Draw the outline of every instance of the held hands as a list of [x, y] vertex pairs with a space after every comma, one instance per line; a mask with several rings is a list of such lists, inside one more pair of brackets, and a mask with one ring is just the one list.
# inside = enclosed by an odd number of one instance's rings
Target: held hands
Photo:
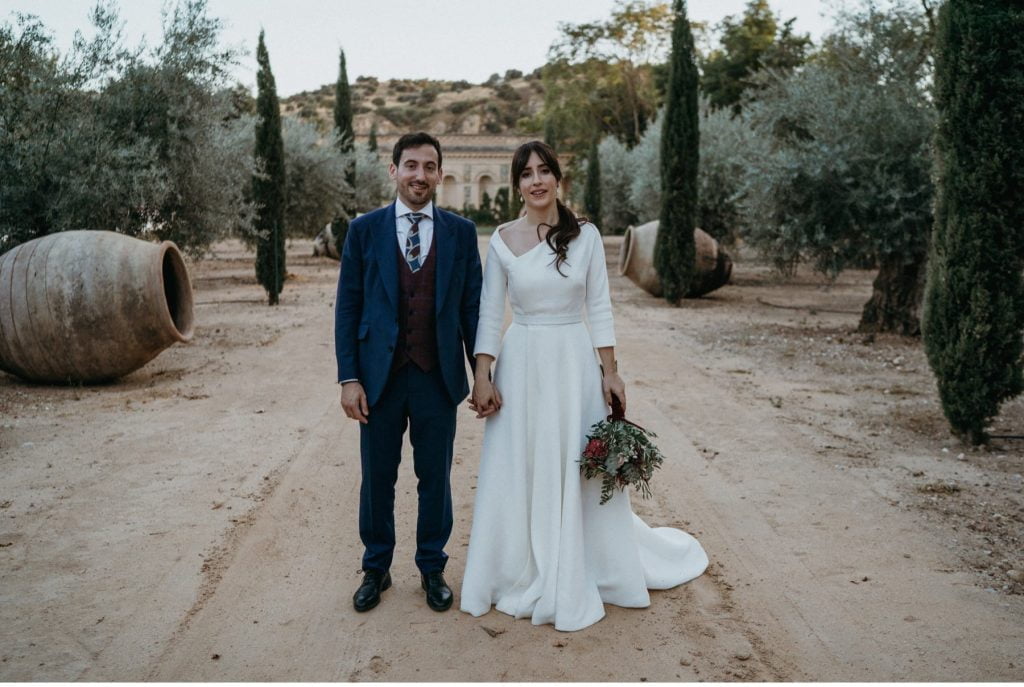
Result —
[[468, 406], [477, 413], [476, 418], [485, 418], [499, 411], [502, 404], [502, 398], [492, 381], [490, 369], [495, 359], [491, 355], [480, 353], [475, 357], [474, 370], [475, 375], [472, 395]]
[[340, 398], [340, 403], [347, 417], [357, 420], [362, 424], [368, 424], [368, 406], [365, 392], [361, 384], [357, 381], [343, 383]]
[[502, 399], [498, 390], [490, 380], [486, 379], [475, 379], [472, 395], [468, 406], [477, 413], [476, 418], [485, 418], [499, 411], [502, 404]]

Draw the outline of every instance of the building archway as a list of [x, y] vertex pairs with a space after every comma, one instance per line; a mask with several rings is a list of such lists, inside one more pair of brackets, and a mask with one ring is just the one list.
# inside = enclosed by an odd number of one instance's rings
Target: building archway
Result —
[[442, 207], [459, 209], [460, 205], [457, 196], [457, 182], [455, 176], [451, 175], [446, 175], [443, 179], [441, 186], [439, 197], [439, 203]]

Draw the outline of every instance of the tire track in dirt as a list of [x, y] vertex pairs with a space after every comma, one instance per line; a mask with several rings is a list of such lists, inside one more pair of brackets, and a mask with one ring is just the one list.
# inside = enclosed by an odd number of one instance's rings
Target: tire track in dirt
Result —
[[[339, 409], [334, 398], [313, 421], [309, 434], [288, 466], [268, 486], [259, 505], [247, 513], [241, 525], [231, 531], [216, 555], [210, 558], [197, 602], [182, 620], [174, 637], [148, 672], [147, 680], [211, 680], [302, 679], [292, 669], [276, 671], [278, 657], [288, 656], [287, 665], [302, 664], [300, 647], [309, 646], [308, 636], [317, 631], [319, 623], [335, 600], [324, 583], [346, 576], [337, 569], [339, 557], [330, 541], [323, 515], [327, 502], [345, 481], [337, 473], [339, 467], [358, 470], [358, 461], [338, 456]], [[324, 573], [309, 577], [310, 568]], [[305, 613], [292, 613], [303, 608]], [[331, 679], [344, 679], [334, 674]]]
[[[221, 543], [213, 547], [204, 557], [199, 569], [200, 581], [194, 603], [185, 613], [156, 663], [158, 665], [187, 632], [191, 622], [203, 609], [206, 604], [216, 593], [225, 573], [231, 566], [237, 554], [238, 549], [248, 532], [257, 521], [266, 501], [280, 484], [284, 468], [277, 468], [264, 477], [264, 482], [261, 489], [251, 497], [257, 504], [233, 520], [231, 528], [226, 532]], [[152, 672], [145, 680], [150, 681], [154, 679]]]

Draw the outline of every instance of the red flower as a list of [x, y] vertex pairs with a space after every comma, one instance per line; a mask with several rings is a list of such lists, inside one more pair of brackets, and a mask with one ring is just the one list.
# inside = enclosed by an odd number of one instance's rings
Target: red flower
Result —
[[604, 458], [608, 453], [607, 445], [599, 439], [591, 439], [588, 443], [583, 453], [584, 457], [593, 458]]

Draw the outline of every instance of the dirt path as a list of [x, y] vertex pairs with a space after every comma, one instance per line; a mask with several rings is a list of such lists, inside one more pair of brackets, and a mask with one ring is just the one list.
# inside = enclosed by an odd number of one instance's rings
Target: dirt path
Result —
[[[232, 243], [196, 269], [197, 339], [172, 349], [114, 386], [78, 389], [37, 388], [0, 375], [0, 601], [0, 680], [952, 680], [1023, 680], [1024, 597], [1004, 573], [1021, 567], [1021, 454], [1010, 447], [966, 455], [946, 438], [917, 346], [896, 340], [864, 342], [849, 332], [857, 317], [822, 310], [856, 310], [869, 291], [869, 275], [855, 273], [825, 292], [814, 278], [777, 285], [757, 269], [737, 270], [737, 285], [677, 310], [648, 297], [622, 278], [612, 276], [621, 365], [631, 392], [632, 415], [656, 432], [669, 460], [658, 476], [654, 499], [633, 504], [649, 523], [677, 525], [699, 536], [713, 562], [708, 574], [681, 588], [652, 594], [652, 607], [638, 611], [609, 607], [606, 619], [579, 633], [561, 633], [493, 612], [477, 620], [454, 610], [440, 615], [425, 607], [412, 560], [416, 495], [410, 460], [404, 461], [399, 482], [395, 584], [375, 611], [357, 615], [351, 607], [361, 552], [357, 534], [358, 430], [337, 408], [331, 330], [336, 263], [308, 257], [307, 242], [290, 249], [290, 278], [278, 309], [263, 307], [249, 257]], [[457, 509], [447, 577], [458, 593], [468, 535], [482, 424], [461, 409], [453, 481]], [[772, 308], [762, 302], [809, 305], [807, 312]], [[1002, 421], [1012, 424], [1024, 413], [1017, 403]]]

